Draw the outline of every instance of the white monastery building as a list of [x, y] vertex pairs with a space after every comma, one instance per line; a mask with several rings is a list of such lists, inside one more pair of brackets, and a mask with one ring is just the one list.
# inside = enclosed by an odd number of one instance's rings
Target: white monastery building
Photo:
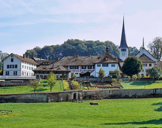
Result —
[[28, 57], [26, 57], [24, 53], [23, 57], [19, 55], [11, 53], [10, 55], [3, 60], [3, 76], [34, 76], [34, 74], [33, 70], [36, 69], [37, 63], [33, 60]]

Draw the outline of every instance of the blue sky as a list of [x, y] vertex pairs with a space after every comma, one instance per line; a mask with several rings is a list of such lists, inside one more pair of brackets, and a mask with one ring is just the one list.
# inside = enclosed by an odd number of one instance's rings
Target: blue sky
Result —
[[93, 40], [97, 40], [104, 41], [109, 40], [113, 42], [117, 45], [120, 44], [122, 24], [122, 18], [124, 13], [125, 21], [125, 26], [127, 42], [129, 46], [135, 46], [138, 48], [141, 46], [143, 37], [145, 38], [145, 47], [147, 48], [148, 43], [152, 42], [155, 37], [160, 37], [162, 33], [162, 6], [162, 0], [0, 0], [0, 36], [1, 48], [0, 48], [3, 52], [14, 53], [22, 55], [28, 49], [32, 49], [37, 46], [42, 47], [46, 45], [52, 45], [61, 44], [68, 39]]

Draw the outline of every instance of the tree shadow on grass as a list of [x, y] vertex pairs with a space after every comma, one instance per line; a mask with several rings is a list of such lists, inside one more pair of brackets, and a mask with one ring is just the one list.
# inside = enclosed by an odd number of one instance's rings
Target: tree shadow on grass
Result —
[[[158, 108], [154, 110], [159, 112], [162, 111], [162, 106], [158, 107], [160, 108]], [[155, 103], [151, 105], [162, 105], [162, 102], [158, 102], [160, 103]]]
[[161, 124], [162, 124], [162, 119], [157, 119], [159, 120], [154, 119], [152, 120], [139, 122], [130, 122], [116, 123], [104, 123], [99, 125], [124, 125], [131, 124], [138, 125], [151, 124], [158, 124], [156, 125]]
[[133, 81], [130, 85], [138, 86], [142, 86], [147, 85], [145, 86], [150, 85], [155, 82], [151, 81]]
[[48, 90], [49, 89], [40, 88], [35, 90], [38, 92], [40, 92]]

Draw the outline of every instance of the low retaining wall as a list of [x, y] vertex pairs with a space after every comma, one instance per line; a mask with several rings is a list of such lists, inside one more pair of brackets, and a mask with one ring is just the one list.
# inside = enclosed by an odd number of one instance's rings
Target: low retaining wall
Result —
[[58, 92], [38, 93], [33, 93], [15, 94], [8, 94], [0, 95], [0, 103], [15, 102], [13, 103], [20, 102], [32, 103], [41, 102], [56, 102], [69, 101], [73, 101], [80, 100], [78, 101], [87, 100], [98, 100], [105, 99], [124, 98], [143, 98], [158, 97], [162, 97], [162, 88], [158, 88], [160, 89], [116, 89], [90, 90], [81, 91], [83, 90], [66, 91]]

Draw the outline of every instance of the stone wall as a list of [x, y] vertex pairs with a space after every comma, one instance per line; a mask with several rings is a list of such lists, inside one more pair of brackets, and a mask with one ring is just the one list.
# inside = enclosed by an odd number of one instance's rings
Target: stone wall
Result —
[[162, 97], [162, 88], [158, 88], [160, 89], [111, 89], [93, 90], [86, 90], [84, 91], [80, 90], [66, 91], [56, 92], [38, 93], [34, 93], [16, 94], [8, 94], [0, 95], [0, 103], [15, 102], [13, 103], [20, 102], [32, 103], [41, 102], [58, 102], [67, 101], [71, 101], [94, 100], [108, 99], [123, 98], [145, 98], [158, 97]]

